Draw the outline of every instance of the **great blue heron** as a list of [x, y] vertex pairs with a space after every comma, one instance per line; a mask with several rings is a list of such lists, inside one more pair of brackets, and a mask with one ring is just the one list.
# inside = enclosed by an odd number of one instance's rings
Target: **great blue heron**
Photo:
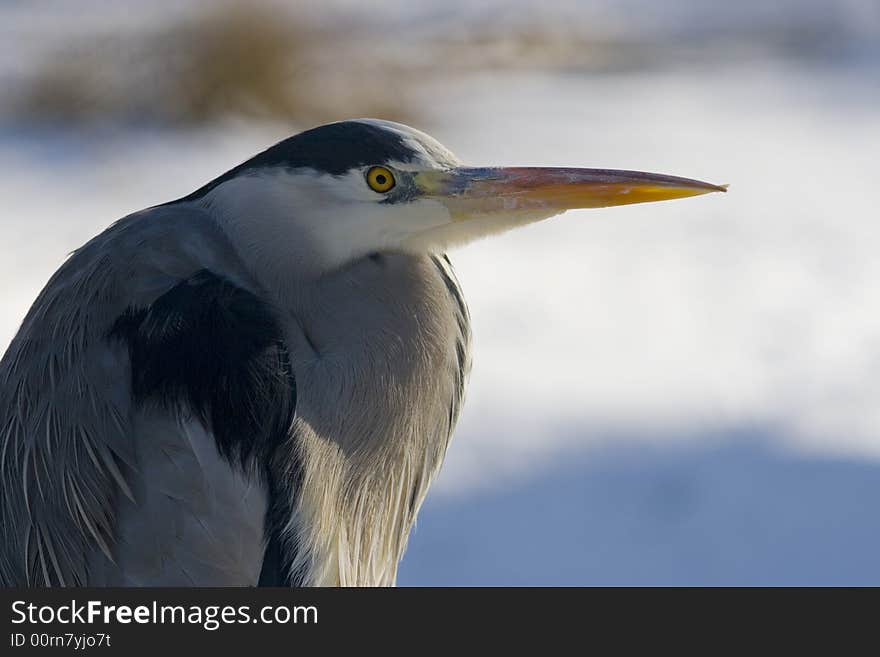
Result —
[[406, 126], [379, 120], [353, 120], [321, 126], [286, 139], [183, 198], [126, 216], [72, 254], [43, 289], [0, 363], [0, 475], [2, 479], [0, 576], [4, 585], [392, 585], [416, 514], [441, 463], [460, 410], [470, 361], [468, 311], [445, 251], [449, 247], [553, 216], [569, 209], [663, 200], [725, 190], [710, 183], [640, 172], [562, 168], [467, 168], [433, 138]]

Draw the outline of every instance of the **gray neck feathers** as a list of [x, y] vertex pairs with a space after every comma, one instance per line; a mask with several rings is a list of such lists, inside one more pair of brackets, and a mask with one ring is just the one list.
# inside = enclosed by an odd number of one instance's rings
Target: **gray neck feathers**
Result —
[[[442, 461], [461, 401], [468, 362], [468, 313], [447, 260], [437, 256], [384, 253], [363, 257], [339, 267], [316, 258], [306, 231], [295, 225], [295, 214], [283, 214], [285, 193], [270, 179], [239, 184], [242, 193], [257, 187], [263, 190], [251, 213], [232, 211], [230, 204], [246, 202], [225, 188], [207, 200], [223, 229], [231, 234], [244, 262], [279, 309], [297, 386], [295, 430], [302, 472], [300, 490], [291, 491], [293, 514], [287, 527], [287, 544], [298, 546], [291, 572], [306, 585], [391, 585], [418, 509]], [[282, 220], [287, 230], [277, 229]]]
[[290, 343], [295, 346], [293, 358], [298, 394], [295, 428], [303, 466], [302, 490], [296, 492], [295, 512], [288, 529], [295, 534], [301, 549], [293, 568], [307, 573], [306, 584], [389, 585], [395, 582], [396, 569], [419, 506], [442, 461], [461, 401], [468, 362], [467, 313], [447, 262], [436, 257], [386, 254], [360, 260], [318, 280], [290, 311]]

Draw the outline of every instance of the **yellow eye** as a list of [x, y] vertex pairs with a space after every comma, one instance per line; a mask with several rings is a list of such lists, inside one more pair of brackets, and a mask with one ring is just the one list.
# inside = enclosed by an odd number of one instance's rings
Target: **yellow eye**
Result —
[[381, 166], [374, 166], [367, 171], [366, 178], [367, 182], [371, 189], [377, 192], [382, 193], [390, 191], [396, 184], [395, 178], [390, 170]]

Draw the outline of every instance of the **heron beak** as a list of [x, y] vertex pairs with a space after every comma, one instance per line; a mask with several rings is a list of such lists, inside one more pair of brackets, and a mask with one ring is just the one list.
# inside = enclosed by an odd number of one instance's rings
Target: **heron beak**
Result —
[[724, 192], [728, 187], [680, 177], [634, 171], [570, 168], [511, 167], [507, 168], [459, 168], [443, 172], [422, 172], [415, 177], [425, 196], [438, 199], [447, 206], [454, 221], [458, 221], [503, 213], [548, 217], [570, 209], [603, 207], [677, 199], [714, 192]]

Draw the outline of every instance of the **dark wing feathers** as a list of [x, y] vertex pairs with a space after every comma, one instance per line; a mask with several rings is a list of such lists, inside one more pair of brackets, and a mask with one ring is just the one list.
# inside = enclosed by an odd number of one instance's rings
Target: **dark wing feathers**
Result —
[[[235, 286], [209, 271], [202, 271], [177, 285], [146, 309], [129, 309], [114, 325], [110, 337], [126, 341], [132, 367], [132, 388], [135, 404], [160, 403], [172, 411], [182, 405], [195, 414], [214, 437], [219, 452], [233, 465], [262, 478], [269, 492], [269, 507], [266, 511], [267, 558], [259, 583], [279, 586], [287, 583], [282, 555], [291, 556], [288, 550], [280, 551], [281, 529], [290, 515], [290, 489], [297, 489], [300, 472], [290, 434], [296, 402], [296, 388], [279, 324], [270, 307], [253, 294]], [[277, 494], [282, 487], [286, 494]]]
[[292, 421], [296, 400], [295, 385], [280, 328], [271, 309], [254, 294], [237, 287], [208, 271], [202, 271], [172, 289], [147, 308], [129, 310], [115, 323], [110, 336], [126, 340], [132, 371], [132, 389], [136, 404], [150, 399], [172, 406], [183, 402], [212, 431], [221, 453], [231, 461], [250, 468], [256, 463], [268, 463], [281, 437], [285, 435]]
[[[267, 493], [249, 497], [247, 513], [254, 514], [258, 552], [236, 546], [232, 553], [256, 557], [248, 572], [260, 573], [263, 539], [271, 546], [260, 583], [282, 585], [289, 582], [278, 545], [300, 470], [289, 432], [296, 403], [296, 389], [278, 321], [272, 308], [252, 293], [205, 269], [170, 282], [149, 305], [125, 309], [123, 302], [131, 284], [122, 284], [143, 263], [127, 266], [122, 256], [104, 265], [96, 250], [112, 253], [132, 252], [116, 247], [134, 224], [121, 223], [73, 256], [47, 285], [0, 364], [0, 469], [3, 497], [0, 501], [0, 583], [7, 586], [81, 585], [115, 581], [132, 554], [120, 552], [128, 536], [150, 536], [150, 521], [168, 525], [173, 540], [174, 523], [195, 522], [200, 518], [144, 518], [144, 505], [159, 499], [152, 511], [187, 490], [185, 481], [160, 481], [163, 454], [159, 452], [159, 471], [143, 473], [144, 441], [155, 449], [187, 439], [186, 418], [197, 419], [199, 440], [213, 441], [229, 475], [213, 463], [208, 488], [197, 489], [219, 505], [230, 503], [229, 496], [254, 486]], [[190, 451], [184, 457], [196, 478], [210, 476], [197, 470], [213, 458]], [[150, 584], [152, 571], [145, 567], [131, 582]], [[160, 231], [160, 217], [138, 229]], [[152, 558], [148, 545], [143, 544], [136, 558]], [[207, 558], [197, 550], [189, 552], [197, 559]], [[215, 515], [222, 519], [222, 506], [215, 506]], [[177, 263], [171, 249], [167, 262]], [[116, 567], [116, 579], [106, 574]]]

